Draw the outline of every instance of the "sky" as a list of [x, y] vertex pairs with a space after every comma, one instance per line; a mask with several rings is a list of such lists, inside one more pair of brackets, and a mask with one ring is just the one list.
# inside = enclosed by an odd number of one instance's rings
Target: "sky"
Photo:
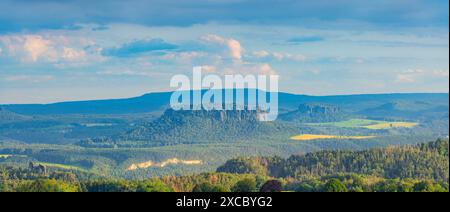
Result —
[[310, 95], [329, 95], [383, 93], [449, 93], [449, 0], [375, 0], [371, 1], [349, 0], [131, 0], [124, 1], [116, 0], [0, 0], [0, 104], [47, 103], [65, 101], [120, 98], [137, 96], [150, 92], [170, 91], [170, 77], [179, 74], [191, 75], [193, 66], [202, 66], [205, 73], [223, 74], [276, 74], [280, 76], [279, 91]]

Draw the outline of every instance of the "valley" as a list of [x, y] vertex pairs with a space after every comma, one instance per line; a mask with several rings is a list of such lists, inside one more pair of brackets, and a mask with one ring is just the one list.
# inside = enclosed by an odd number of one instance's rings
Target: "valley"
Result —
[[[125, 180], [102, 176], [97, 173], [83, 171], [70, 167], [50, 164], [47, 167], [32, 163], [31, 168], [24, 168], [8, 166], [0, 166], [0, 191], [13, 192], [21, 191], [30, 192], [36, 191], [45, 192], [231, 192], [277, 192], [281, 191], [290, 192], [436, 192], [448, 192], [449, 166], [448, 147], [448, 139], [440, 139], [433, 142], [429, 142], [413, 145], [393, 146], [356, 151], [348, 150], [325, 150], [299, 155], [293, 155], [285, 157], [273, 156], [241, 156], [230, 159], [221, 164], [215, 169], [195, 174], [152, 176], [140, 179], [130, 178]], [[182, 160], [173, 158], [159, 164], [160, 167], [165, 163], [178, 163]], [[141, 164], [143, 168], [154, 163], [149, 161]], [[187, 165], [194, 165], [197, 161], [185, 161]], [[59, 170], [52, 168], [54, 166], [60, 166]], [[131, 173], [138, 171], [134, 169]]]
[[[0, 165], [26, 168], [30, 162], [46, 166], [52, 170], [68, 170], [91, 173], [95, 175], [120, 179], [144, 179], [150, 176], [185, 175], [213, 171], [229, 159], [244, 156], [276, 156], [285, 157], [326, 150], [361, 150], [382, 147], [407, 145], [427, 142], [448, 136], [448, 94], [404, 94], [337, 96], [318, 97], [280, 93], [280, 109], [282, 113], [276, 122], [259, 122], [257, 111], [174, 111], [168, 108], [168, 94], [160, 94], [150, 94], [130, 99], [60, 103], [48, 105], [1, 105], [0, 114]], [[422, 100], [417, 102], [419, 96]]]

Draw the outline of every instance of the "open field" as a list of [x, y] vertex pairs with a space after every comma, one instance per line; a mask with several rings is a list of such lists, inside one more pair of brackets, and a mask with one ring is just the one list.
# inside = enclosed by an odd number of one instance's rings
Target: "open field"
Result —
[[383, 123], [380, 123], [372, 125], [366, 126], [365, 127], [365, 128], [375, 130], [383, 129], [400, 128], [411, 128], [415, 127], [419, 125], [418, 123], [408, 122], [387, 122]]
[[372, 139], [377, 137], [375, 136], [345, 136], [327, 135], [323, 135], [305, 134], [301, 134], [303, 135], [299, 135], [291, 137], [291, 140], [304, 141], [314, 140], [327, 139], [333, 139], [352, 140], [359, 140]]
[[83, 171], [89, 171], [80, 167], [68, 165], [63, 164], [49, 163], [38, 162], [37, 164], [39, 164], [50, 168], [54, 168], [70, 170]]
[[18, 155], [4, 154], [0, 154], [0, 159], [5, 159], [13, 157], [19, 157], [23, 158], [27, 156], [25, 155]]
[[320, 123], [309, 124], [309, 125], [314, 126], [329, 126], [345, 128], [364, 128], [374, 130], [386, 129], [397, 128], [411, 128], [415, 127], [419, 125], [419, 123], [411, 122], [391, 122], [374, 120], [364, 119], [351, 119], [349, 120], [340, 122]]

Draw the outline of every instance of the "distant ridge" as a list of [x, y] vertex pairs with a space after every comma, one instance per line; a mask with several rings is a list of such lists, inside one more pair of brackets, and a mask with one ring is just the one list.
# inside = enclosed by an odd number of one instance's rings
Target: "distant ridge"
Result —
[[442, 105], [431, 103], [424, 102], [420, 101], [412, 101], [408, 102], [402, 101], [396, 101], [394, 102], [390, 102], [373, 108], [369, 108], [362, 111], [358, 112], [360, 114], [369, 116], [377, 118], [378, 117], [386, 117], [386, 116], [394, 118], [407, 119], [417, 119], [424, 116], [431, 116], [436, 113], [441, 114], [447, 112], [448, 117], [449, 105]]
[[[18, 114], [27, 115], [56, 115], [79, 114], [119, 114], [142, 113], [158, 113], [162, 114], [169, 106], [169, 102], [172, 92], [164, 92], [162, 93], [150, 93], [137, 97], [122, 99], [101, 100], [83, 101], [65, 102], [50, 104], [24, 104], [0, 105], [0, 106], [7, 110]], [[449, 94], [440, 93], [430, 94], [369, 94], [349, 95], [327, 96], [315, 96], [301, 95], [286, 93], [279, 93], [279, 104], [281, 112], [289, 112], [297, 109], [300, 104], [312, 102], [335, 105], [355, 112], [362, 109], [368, 109], [380, 106], [388, 102], [401, 101], [433, 101], [437, 106], [442, 105], [448, 105], [449, 98]]]
[[7, 110], [1, 107], [0, 108], [0, 123], [2, 122], [19, 121], [30, 119], [32, 118], [22, 115], [17, 114], [13, 112]]

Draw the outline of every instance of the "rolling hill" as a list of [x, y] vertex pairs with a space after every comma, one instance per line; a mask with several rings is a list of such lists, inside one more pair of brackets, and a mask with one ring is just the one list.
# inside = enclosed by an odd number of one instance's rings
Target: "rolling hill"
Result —
[[376, 107], [363, 110], [357, 113], [359, 114], [377, 118], [383, 117], [385, 118], [387, 117], [395, 119], [423, 120], [432, 117], [435, 119], [444, 118], [448, 118], [448, 113], [449, 109], [448, 105], [442, 105], [436, 104], [432, 102], [416, 101], [396, 101], [394, 102], [390, 102]]
[[[121, 114], [144, 113], [158, 112], [161, 114], [168, 108], [171, 92], [163, 93], [150, 93], [137, 97], [125, 99], [101, 100], [88, 101], [66, 102], [50, 104], [38, 104], [6, 105], [0, 105], [0, 107], [12, 112], [23, 115], [58, 115], [81, 114]], [[326, 96], [313, 96], [301, 95], [279, 92], [279, 105], [281, 113], [288, 112], [298, 109], [298, 105], [312, 102], [317, 103], [328, 104], [337, 106], [348, 112], [358, 112], [379, 107], [389, 103], [401, 101], [406, 102], [415, 102], [419, 100], [424, 103], [431, 104], [436, 107], [441, 106], [448, 106], [449, 98], [449, 94], [378, 94], [356, 95]]]
[[305, 123], [311, 123], [332, 122], [337, 122], [346, 120], [352, 117], [346, 113], [340, 108], [336, 106], [325, 104], [309, 103], [301, 104], [297, 110], [284, 114], [280, 115], [279, 118], [280, 120], [287, 121]]
[[289, 177], [293, 178], [301, 176], [306, 178], [316, 176], [330, 175], [338, 173], [354, 173], [379, 176], [392, 179], [400, 178], [401, 179], [415, 178], [422, 179], [433, 179], [441, 181], [448, 182], [449, 178], [449, 141], [447, 139], [428, 143], [396, 147], [378, 148], [361, 151], [323, 151], [301, 155], [295, 155], [286, 159], [277, 157], [264, 157], [242, 158], [233, 159], [228, 161], [217, 169], [218, 172], [246, 174], [262, 174], [269, 175], [273, 177]]
[[3, 123], [15, 121], [22, 121], [31, 119], [33, 117], [30, 117], [23, 115], [18, 114], [7, 110], [1, 107], [0, 108], [0, 123]]

